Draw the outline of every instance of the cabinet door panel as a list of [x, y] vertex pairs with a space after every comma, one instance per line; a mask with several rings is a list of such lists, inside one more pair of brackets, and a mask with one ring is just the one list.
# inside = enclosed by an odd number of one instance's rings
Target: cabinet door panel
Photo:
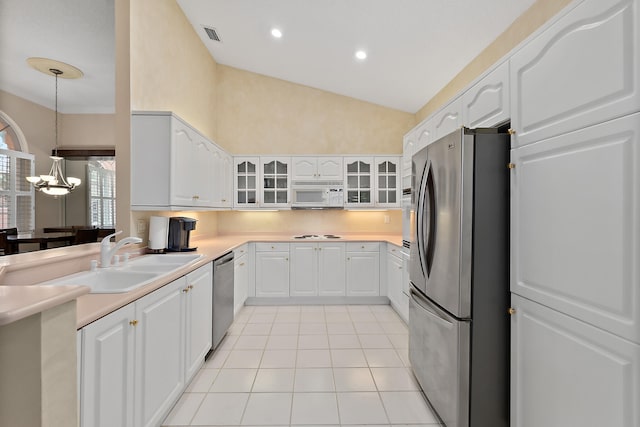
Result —
[[170, 195], [170, 204], [177, 206], [192, 206], [194, 202], [193, 173], [194, 169], [192, 163], [194, 159], [195, 142], [195, 135], [191, 129], [172, 117], [172, 137], [171, 158], [172, 166], [169, 172], [171, 176], [170, 181], [171, 188]]
[[312, 157], [308, 157], [298, 158], [294, 157], [292, 160], [292, 180], [315, 180], [317, 175], [317, 159]]
[[145, 427], [158, 425], [170, 410], [172, 405], [179, 397], [184, 387], [184, 325], [183, 321], [184, 307], [183, 290], [187, 285], [184, 277], [136, 301], [136, 319], [137, 319], [135, 388], [136, 392], [136, 425]]
[[435, 114], [433, 120], [433, 126], [434, 136], [432, 142], [454, 131], [462, 126], [462, 100], [458, 98], [443, 108], [443, 110]]
[[379, 253], [363, 252], [349, 252], [347, 255], [347, 296], [379, 296]]
[[318, 280], [316, 273], [318, 268], [318, 245], [311, 243], [305, 244], [291, 244], [290, 249], [291, 256], [290, 273], [290, 296], [316, 296], [318, 292], [317, 284]]
[[318, 245], [318, 295], [323, 296], [344, 296], [346, 292], [345, 250], [345, 244], [324, 244], [322, 243]]
[[135, 328], [128, 323], [135, 318], [134, 305], [130, 304], [88, 325], [82, 329], [83, 341], [82, 385], [80, 390], [81, 414], [81, 425], [86, 426], [104, 427], [117, 426], [130, 427], [134, 425], [134, 342]]
[[511, 57], [511, 102], [513, 111], [512, 126], [516, 131], [514, 146], [520, 146], [638, 111], [640, 104], [639, 86], [640, 82], [639, 54], [640, 50], [640, 3], [632, 0], [585, 0]]
[[242, 308], [248, 296], [249, 270], [248, 262], [249, 256], [244, 254], [234, 260], [234, 315], [236, 315]]
[[343, 178], [343, 165], [342, 158], [338, 157], [318, 157], [317, 160], [317, 169], [319, 178], [325, 180], [332, 180], [341, 181]]
[[511, 426], [518, 427], [558, 426], [609, 426], [630, 427], [640, 425], [640, 412], [637, 404], [640, 400], [640, 345], [632, 343], [512, 293], [512, 306], [516, 309], [511, 324], [512, 367], [511, 390]]
[[463, 120], [464, 126], [471, 128], [488, 127], [492, 127], [507, 121], [510, 117], [509, 82], [509, 62], [506, 61], [486, 76], [463, 95]]
[[188, 292], [186, 293], [186, 342], [185, 346], [186, 352], [185, 359], [185, 382], [189, 382], [193, 376], [197, 373], [205, 356], [212, 347], [212, 266], [210, 263], [187, 275]]
[[515, 165], [511, 177], [511, 230], [512, 242], [511, 291], [634, 341], [640, 343], [640, 295], [639, 291], [640, 227], [640, 113], [537, 143], [512, 151], [512, 161]]
[[256, 266], [256, 297], [289, 297], [289, 252], [257, 252], [255, 256]]

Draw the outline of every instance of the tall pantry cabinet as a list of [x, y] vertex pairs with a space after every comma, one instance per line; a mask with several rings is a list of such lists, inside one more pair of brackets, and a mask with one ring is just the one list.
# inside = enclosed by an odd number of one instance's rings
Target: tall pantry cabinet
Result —
[[511, 182], [512, 402], [511, 425], [521, 427], [550, 426], [640, 426], [640, 281], [640, 64], [640, 5], [638, 0], [586, 0], [574, 2], [570, 10], [522, 47], [510, 58], [510, 71], [512, 123]]

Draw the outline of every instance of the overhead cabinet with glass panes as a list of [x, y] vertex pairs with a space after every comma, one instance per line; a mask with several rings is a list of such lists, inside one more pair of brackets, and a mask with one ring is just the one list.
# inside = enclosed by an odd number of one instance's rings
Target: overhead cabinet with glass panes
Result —
[[258, 194], [259, 195], [258, 185], [259, 181], [259, 167], [260, 161], [259, 157], [234, 157], [234, 207], [239, 208], [257, 208], [259, 204]]
[[344, 190], [345, 194], [345, 208], [365, 208], [378, 207], [395, 208], [400, 206], [400, 172], [401, 156], [372, 157], [350, 156], [344, 158], [345, 172]]
[[289, 209], [291, 205], [291, 183], [306, 177], [308, 181], [331, 179], [344, 183], [344, 208], [400, 208], [402, 156], [360, 156], [352, 155], [327, 157], [319, 156], [234, 156], [234, 207], [242, 209], [262, 208], [271, 209]]
[[262, 184], [262, 196], [260, 202], [261, 207], [270, 207], [281, 208], [290, 206], [290, 157], [260, 157]]

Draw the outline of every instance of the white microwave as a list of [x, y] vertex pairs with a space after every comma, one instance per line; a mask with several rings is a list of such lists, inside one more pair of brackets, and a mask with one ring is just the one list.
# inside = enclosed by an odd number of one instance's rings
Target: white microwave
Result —
[[344, 202], [343, 183], [339, 181], [292, 181], [292, 209], [340, 209], [344, 207]]

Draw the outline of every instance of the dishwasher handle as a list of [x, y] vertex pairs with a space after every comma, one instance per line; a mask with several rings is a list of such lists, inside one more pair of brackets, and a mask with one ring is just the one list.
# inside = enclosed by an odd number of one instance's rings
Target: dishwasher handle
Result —
[[230, 252], [214, 260], [214, 268], [218, 268], [224, 265], [234, 261], [234, 256], [233, 252]]

